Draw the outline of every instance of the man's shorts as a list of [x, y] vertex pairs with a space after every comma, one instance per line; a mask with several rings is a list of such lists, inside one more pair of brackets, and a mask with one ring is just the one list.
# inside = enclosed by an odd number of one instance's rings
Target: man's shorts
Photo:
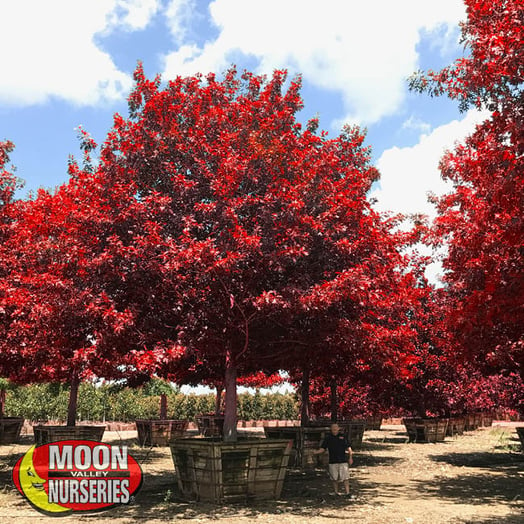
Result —
[[344, 481], [349, 479], [349, 466], [347, 462], [337, 463], [329, 464], [329, 472], [330, 478], [334, 481]]

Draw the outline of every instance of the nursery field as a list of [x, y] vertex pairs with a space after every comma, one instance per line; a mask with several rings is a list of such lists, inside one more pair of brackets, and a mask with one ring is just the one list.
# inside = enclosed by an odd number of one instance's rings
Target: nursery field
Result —
[[[177, 495], [174, 470], [168, 448], [141, 449], [135, 446], [135, 432], [107, 432], [104, 441], [125, 442], [131, 446], [130, 450], [144, 470], [144, 483], [133, 505], [95, 514], [64, 517], [65, 522], [92, 522], [111, 521], [116, 524], [130, 524], [134, 522], [220, 522], [224, 524], [243, 523], [317, 523], [354, 522], [366, 524], [438, 524], [443, 523], [514, 524], [521, 523], [524, 512], [524, 458], [514, 427], [483, 428], [437, 444], [408, 444], [404, 426], [383, 426], [381, 431], [366, 431], [362, 449], [356, 453], [351, 482], [353, 498], [340, 497], [330, 494], [331, 487], [325, 472], [320, 469], [308, 471], [291, 470], [288, 474], [281, 500], [277, 501], [220, 506], [182, 501]], [[31, 508], [11, 485], [11, 467], [31, 443], [26, 435], [20, 445], [0, 446], [0, 523], [16, 521], [21, 523], [50, 522], [56, 519], [40, 515]]]

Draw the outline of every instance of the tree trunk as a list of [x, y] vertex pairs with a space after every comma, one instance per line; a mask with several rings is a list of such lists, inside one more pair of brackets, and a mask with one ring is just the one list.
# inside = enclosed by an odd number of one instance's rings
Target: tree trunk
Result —
[[5, 389], [1, 389], [0, 392], [0, 418], [2, 418], [4, 417], [5, 409], [6, 391]]
[[77, 401], [78, 401], [79, 378], [77, 374], [73, 373], [71, 380], [70, 387], [69, 400], [67, 414], [67, 426], [76, 426]]
[[337, 422], [338, 418], [338, 405], [337, 384], [336, 379], [333, 378], [330, 383], [330, 394], [331, 406], [330, 410], [331, 414], [331, 422]]
[[222, 397], [223, 387], [217, 385], [216, 388], [216, 392], [215, 411], [215, 415], [219, 415], [221, 412]]
[[301, 412], [300, 416], [301, 420], [301, 426], [305, 426], [308, 425], [310, 416], [309, 409], [309, 400], [310, 378], [310, 371], [308, 366], [305, 366], [302, 377], [301, 390]]
[[224, 423], [224, 441], [229, 442], [235, 442], [237, 438], [237, 373], [236, 366], [233, 360], [231, 352], [228, 350], [226, 357], [225, 382], [225, 408], [224, 412], [225, 416]]
[[165, 393], [161, 393], [163, 394], [160, 394], [160, 419], [162, 420], [166, 420], [167, 418], [167, 396]]

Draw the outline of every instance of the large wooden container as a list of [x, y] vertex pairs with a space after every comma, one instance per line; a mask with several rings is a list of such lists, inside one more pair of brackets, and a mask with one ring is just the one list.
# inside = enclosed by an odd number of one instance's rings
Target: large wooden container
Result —
[[273, 440], [263, 439], [239, 441], [232, 443], [209, 439], [175, 439], [170, 445], [179, 488], [182, 494], [186, 498], [217, 503], [258, 499], [278, 499], [281, 493], [292, 446], [292, 440]]
[[290, 453], [289, 465], [295, 467], [303, 467], [303, 428], [299, 426], [283, 427], [278, 427], [264, 426], [264, 432], [267, 439], [292, 441], [292, 445]]
[[365, 430], [373, 430], [377, 431], [380, 430], [382, 423], [382, 417], [380, 416], [374, 416], [376, 417], [371, 417], [367, 419], [366, 418]]
[[[325, 454], [315, 455], [313, 452], [319, 448], [325, 436], [330, 433], [329, 421], [325, 422], [322, 427], [321, 421], [313, 421], [312, 425], [297, 427], [264, 427], [266, 437], [270, 439], [291, 439], [293, 442], [290, 461], [290, 465], [300, 468], [308, 468], [323, 467], [327, 465], [328, 457], [327, 453]], [[365, 421], [343, 421], [338, 423], [342, 431], [348, 440], [352, 449], [360, 449], [365, 425]]]
[[167, 446], [172, 438], [178, 438], [183, 437], [188, 427], [189, 420], [175, 420], [137, 419], [135, 422], [137, 430], [139, 444], [144, 447], [149, 446]]
[[18, 441], [24, 421], [24, 418], [20, 417], [0, 417], [0, 444], [5, 444], [14, 443]]
[[446, 434], [448, 436], [454, 437], [458, 435], [462, 435], [464, 431], [465, 421], [464, 417], [450, 417], [449, 420], [447, 429]]
[[339, 426], [348, 440], [350, 445], [353, 450], [357, 450], [361, 448], [362, 444], [363, 436], [365, 429], [366, 425], [366, 421], [362, 420], [349, 420], [345, 421], [343, 420], [338, 422]]
[[[352, 449], [360, 449], [362, 445], [363, 435], [366, 428], [367, 421], [362, 419], [348, 419], [346, 420], [340, 420], [336, 422], [347, 439]], [[332, 421], [325, 419], [311, 420], [306, 427], [310, 428], [314, 427], [329, 431]]]
[[403, 423], [406, 428], [410, 442], [424, 443], [444, 441], [445, 439], [448, 423], [448, 419], [441, 419], [437, 418], [433, 419], [423, 418], [404, 418]]
[[516, 430], [521, 443], [523, 453], [524, 451], [524, 426], [519, 426], [521, 427], [516, 427]]
[[212, 415], [197, 415], [195, 418], [199, 432], [199, 434], [205, 437], [221, 437], [223, 434], [224, 416]]
[[35, 444], [40, 445], [63, 440], [84, 440], [101, 441], [106, 428], [106, 425], [88, 425], [66, 426], [38, 425], [33, 427]]
[[301, 448], [298, 454], [299, 467], [304, 468], [309, 468], [322, 467], [327, 465], [328, 459], [327, 453], [316, 455], [313, 452], [319, 449], [320, 445], [325, 437], [330, 431], [330, 427], [303, 427], [301, 430]]
[[494, 414], [491, 412], [484, 412], [480, 414], [482, 418], [481, 421], [481, 426], [484, 427], [491, 427], [494, 419]]
[[294, 467], [303, 469], [309, 468], [324, 467], [327, 463], [327, 454], [315, 455], [313, 452], [319, 448], [326, 434], [330, 431], [329, 427], [317, 426], [310, 426], [300, 427], [263, 427], [267, 439], [280, 439], [291, 440], [293, 444], [291, 451], [289, 464]]
[[478, 417], [476, 417], [474, 413], [469, 413], [465, 415], [465, 431], [473, 431], [477, 429], [478, 427]]

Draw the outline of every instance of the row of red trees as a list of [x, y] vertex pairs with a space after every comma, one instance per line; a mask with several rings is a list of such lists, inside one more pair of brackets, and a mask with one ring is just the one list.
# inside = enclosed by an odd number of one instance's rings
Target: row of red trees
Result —
[[[83, 165], [70, 161], [70, 181], [53, 192], [40, 190], [33, 199], [13, 201], [15, 179], [6, 169], [11, 143], [1, 146], [0, 374], [17, 381], [69, 381], [72, 387], [68, 423], [74, 424], [76, 390], [81, 379], [96, 376], [139, 384], [154, 374], [183, 383], [212, 383], [225, 388], [225, 438], [236, 438], [236, 383], [250, 377], [270, 376], [282, 369], [302, 385], [303, 420], [307, 420], [310, 383], [336, 384], [351, 381], [393, 392], [415, 388], [417, 378], [435, 367], [439, 380], [450, 382], [449, 370], [475, 369], [481, 364], [488, 373], [522, 372], [522, 131], [517, 118], [522, 115], [521, 72], [517, 46], [519, 10], [517, 2], [470, 2], [464, 33], [473, 54], [445, 71], [415, 78], [412, 85], [438, 93], [446, 91], [466, 104], [487, 105], [494, 114], [473, 136], [443, 160], [443, 174], [455, 183], [455, 192], [439, 201], [439, 217], [431, 241], [448, 241], [446, 289], [435, 292], [423, 278], [423, 263], [405, 255], [405, 247], [421, 238], [421, 226], [405, 234], [396, 229], [400, 218], [383, 218], [372, 209], [367, 194], [378, 175], [360, 129], [346, 127], [336, 139], [317, 132], [318, 122], [312, 119], [303, 129], [295, 117], [302, 107], [298, 77], [285, 88], [286, 74], [277, 70], [270, 79], [230, 69], [220, 81], [214, 75], [178, 78], [161, 87], [160, 79], [147, 80], [140, 65], [135, 72], [135, 87], [129, 98], [129, 119], [117, 115], [95, 164], [90, 157], [97, 145], [81, 130]], [[420, 401], [414, 410], [427, 409]], [[492, 29], [486, 18], [497, 21]]]
[[416, 280], [400, 250], [413, 236], [391, 232], [395, 222], [382, 220], [365, 197], [377, 175], [358, 129], [347, 128], [335, 140], [316, 134], [314, 120], [303, 131], [294, 116], [302, 106], [298, 78], [284, 91], [285, 74], [277, 71], [269, 81], [246, 73], [240, 79], [233, 69], [219, 82], [212, 76], [177, 79], [162, 89], [158, 80], [148, 81], [139, 66], [135, 72], [136, 87], [130, 97], [130, 119], [115, 116], [115, 124], [101, 149], [99, 166], [93, 168], [89, 156], [95, 144], [83, 134], [84, 166], [70, 162], [70, 181], [53, 193], [42, 191], [33, 199], [4, 206], [6, 222], [3, 324], [5, 328], [3, 373], [15, 380], [69, 380], [72, 389], [69, 423], [74, 423], [75, 399], [79, 379], [92, 375], [109, 379], [126, 377], [136, 383], [154, 373], [181, 382], [213, 381], [225, 387], [226, 438], [236, 438], [236, 378], [285, 370], [302, 381], [307, 394], [310, 376], [342, 376], [350, 370], [373, 368], [374, 374], [397, 373], [409, 360], [413, 336], [410, 318], [417, 298]]

